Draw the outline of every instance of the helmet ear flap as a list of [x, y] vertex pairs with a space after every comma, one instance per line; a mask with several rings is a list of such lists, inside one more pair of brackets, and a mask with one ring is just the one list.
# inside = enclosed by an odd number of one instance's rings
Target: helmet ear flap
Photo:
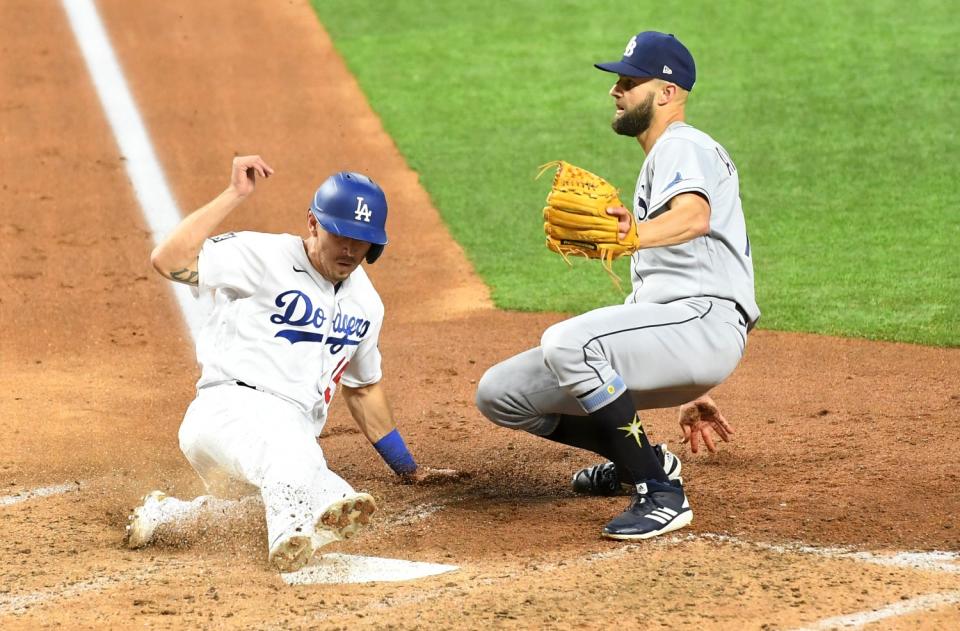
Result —
[[384, 245], [380, 244], [371, 244], [371, 245], [366, 255], [365, 259], [368, 264], [372, 264], [379, 258], [382, 253], [384, 249]]

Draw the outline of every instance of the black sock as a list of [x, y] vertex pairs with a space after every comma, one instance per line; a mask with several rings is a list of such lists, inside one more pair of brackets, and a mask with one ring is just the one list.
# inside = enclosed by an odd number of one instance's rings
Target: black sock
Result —
[[554, 432], [545, 437], [556, 442], [594, 452], [607, 458], [615, 463], [620, 482], [634, 484], [651, 479], [667, 482], [668, 478], [661, 465], [641, 426], [629, 392], [624, 392], [621, 396], [602, 408], [584, 417], [562, 415]]
[[[596, 425], [589, 416], [583, 416], [561, 415], [557, 427], [552, 434], [544, 437], [555, 442], [585, 450], [598, 454], [611, 461], [615, 460], [616, 454], [612, 448], [602, 440], [598, 433]], [[626, 467], [616, 467], [617, 476], [620, 483], [635, 484], [633, 477], [628, 471]]]
[[597, 429], [588, 416], [579, 416], [561, 415], [556, 428], [551, 434], [544, 437], [552, 441], [593, 452], [610, 459], [612, 457], [603, 448], [602, 442], [598, 434]]
[[619, 478], [626, 483], [639, 483], [652, 479], [667, 482], [668, 478], [647, 438], [635, 409], [630, 392], [626, 391], [608, 405], [593, 412], [589, 416], [596, 429], [597, 436], [606, 451], [611, 454], [610, 459], [616, 464]]

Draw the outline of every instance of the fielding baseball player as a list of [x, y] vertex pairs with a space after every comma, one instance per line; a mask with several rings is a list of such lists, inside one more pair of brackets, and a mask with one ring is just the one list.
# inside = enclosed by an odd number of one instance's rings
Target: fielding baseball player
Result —
[[635, 226], [639, 244], [631, 259], [632, 289], [624, 304], [597, 309], [549, 327], [542, 336], [541, 345], [490, 368], [478, 385], [477, 404], [483, 414], [499, 425], [521, 429], [557, 442], [599, 453], [612, 461], [577, 472], [573, 480], [575, 491], [612, 495], [624, 481], [635, 487], [630, 507], [603, 527], [602, 536], [622, 540], [645, 539], [690, 524], [693, 516], [679, 476], [680, 462], [662, 446], [651, 446], [635, 410], [680, 405], [684, 433], [694, 449], [701, 437], [712, 451], [711, 427], [725, 440], [732, 431], [706, 393], [730, 375], [743, 355], [748, 333], [761, 315], [755, 300], [751, 250], [741, 204], [737, 169], [726, 150], [709, 136], [684, 122], [684, 107], [695, 80], [695, 62], [686, 47], [672, 35], [647, 30], [630, 39], [620, 61], [596, 64], [596, 68], [619, 75], [610, 92], [617, 109], [611, 125], [617, 134], [637, 138], [646, 156], [637, 180], [632, 213], [619, 206], [606, 211], [619, 218], [620, 240]]
[[[404, 479], [415, 482], [456, 475], [451, 471], [417, 467], [397, 429], [383, 388], [378, 341], [385, 307], [360, 264], [373, 264], [385, 249], [387, 205], [382, 189], [365, 175], [343, 171], [328, 178], [315, 193], [307, 215], [308, 237], [250, 232], [227, 233], [208, 238], [223, 219], [254, 191], [256, 176], [269, 177], [274, 171], [258, 156], [244, 156], [233, 160], [230, 186], [216, 198], [184, 219], [152, 253], [152, 265], [166, 278], [194, 286], [197, 298], [209, 300], [212, 308], [197, 337], [197, 356], [202, 370], [195, 399], [188, 408], [178, 434], [181, 450], [215, 496], [232, 482], [257, 488], [265, 506], [270, 560], [280, 571], [293, 571], [310, 561], [321, 546], [350, 536], [368, 522], [377, 505], [369, 494], [358, 492], [328, 468], [317, 440], [325, 422], [328, 408], [339, 384], [351, 415], [390, 467]], [[133, 549], [150, 543], [160, 524], [182, 522], [218, 500], [205, 496], [187, 503], [154, 491], [131, 516], [126, 544]]]

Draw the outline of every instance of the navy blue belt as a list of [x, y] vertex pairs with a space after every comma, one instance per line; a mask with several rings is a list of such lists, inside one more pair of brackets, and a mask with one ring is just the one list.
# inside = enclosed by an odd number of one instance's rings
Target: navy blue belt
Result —
[[747, 315], [745, 310], [743, 309], [739, 303], [734, 302], [735, 308], [738, 313], [742, 319], [745, 326], [749, 323], [749, 319]]

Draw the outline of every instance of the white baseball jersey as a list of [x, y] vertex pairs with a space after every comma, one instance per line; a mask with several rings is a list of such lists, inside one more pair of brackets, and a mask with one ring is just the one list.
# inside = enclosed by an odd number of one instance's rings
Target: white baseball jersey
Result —
[[638, 178], [634, 198], [634, 215], [639, 224], [650, 220], [667, 211], [668, 200], [681, 193], [695, 192], [705, 196], [711, 206], [710, 229], [708, 234], [678, 245], [637, 250], [631, 260], [633, 291], [625, 303], [651, 302], [666, 303], [682, 298], [706, 296], [720, 297], [736, 302], [746, 314], [751, 327], [761, 317], [754, 295], [754, 275], [749, 240], [739, 194], [738, 172], [726, 151], [708, 135], [683, 122], [676, 122], [669, 126], [646, 157]]
[[383, 303], [363, 269], [359, 267], [345, 280], [335, 285], [323, 277], [310, 263], [300, 236], [238, 231], [217, 236], [205, 241], [199, 256], [199, 296], [212, 298], [212, 309], [197, 338], [197, 357], [202, 369], [198, 389], [234, 379], [295, 402], [306, 413], [312, 413], [316, 435], [320, 433], [338, 382], [354, 388], [379, 382], [382, 375], [378, 339], [384, 312]]

